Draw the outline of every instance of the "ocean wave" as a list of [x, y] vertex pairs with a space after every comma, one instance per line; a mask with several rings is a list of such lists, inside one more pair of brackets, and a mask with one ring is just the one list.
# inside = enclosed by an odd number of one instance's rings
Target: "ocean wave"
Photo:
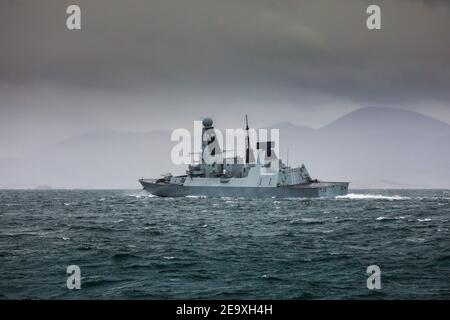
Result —
[[130, 260], [135, 259], [139, 257], [135, 254], [133, 253], [122, 252], [124, 253], [117, 253], [113, 254], [110, 258], [110, 260], [117, 261], [119, 261]]
[[156, 197], [156, 196], [150, 193], [142, 191], [142, 192], [135, 194], [129, 194], [126, 196], [130, 197], [134, 197], [138, 199], [143, 198], [149, 198]]
[[420, 243], [424, 242], [427, 240], [424, 238], [417, 238], [411, 237], [413, 238], [408, 238], [405, 240], [409, 242]]
[[298, 219], [295, 219], [289, 222], [292, 224], [321, 224], [325, 222], [326, 221], [322, 219], [312, 218], [302, 218]]
[[397, 195], [389, 196], [388, 196], [376, 194], [357, 194], [352, 193], [342, 196], [337, 196], [334, 198], [338, 199], [367, 200], [407, 200], [411, 198], [407, 197]]

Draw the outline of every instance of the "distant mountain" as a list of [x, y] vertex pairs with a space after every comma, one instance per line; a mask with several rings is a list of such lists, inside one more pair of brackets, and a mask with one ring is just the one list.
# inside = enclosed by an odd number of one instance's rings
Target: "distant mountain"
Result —
[[314, 134], [296, 135], [279, 135], [284, 137], [281, 141], [281, 155], [286, 154], [286, 148], [290, 149], [291, 160], [303, 162], [310, 169], [310, 173], [323, 179], [347, 179], [351, 181], [359, 181], [358, 187], [365, 186], [360, 182], [367, 182], [367, 187], [378, 186], [381, 180], [383, 186], [395, 188], [401, 186], [441, 188], [450, 188], [450, 129], [450, 125], [421, 114], [401, 109], [374, 107], [368, 107], [354, 111], [319, 129]]
[[30, 153], [19, 158], [0, 159], [0, 188], [19, 188], [24, 187], [33, 188], [39, 185], [51, 185], [55, 188], [135, 188], [139, 187], [137, 179], [146, 176], [159, 176], [159, 173], [182, 169], [173, 165], [170, 159], [170, 152], [173, 145], [170, 141], [170, 132], [154, 131], [156, 132], [138, 133], [105, 131], [90, 133], [64, 140], [58, 143]]
[[321, 128], [320, 131], [332, 134], [378, 134], [382, 133], [399, 134], [437, 136], [450, 134], [450, 126], [446, 123], [415, 112], [402, 109], [389, 108], [385, 107], [365, 107], [352, 112]]
[[[285, 160], [288, 147], [290, 155], [290, 165], [306, 164], [311, 175], [320, 179], [335, 180], [347, 180], [354, 183], [350, 187], [421, 188], [450, 188], [450, 125], [418, 113], [399, 109], [376, 107], [368, 107], [354, 111], [319, 129], [313, 129], [284, 122], [271, 127], [280, 129], [280, 156]], [[170, 141], [170, 131], [157, 131], [142, 133], [109, 131], [111, 132], [95, 132], [75, 137], [16, 158], [0, 158], [0, 188], [34, 188], [40, 185], [50, 185], [56, 188], [140, 188], [137, 179], [141, 177], [157, 177], [162, 173], [171, 172], [178, 175], [184, 172], [186, 166], [175, 166], [170, 159], [171, 150], [175, 143]]]
[[298, 134], [307, 134], [314, 133], [316, 130], [309, 127], [295, 125], [289, 122], [282, 122], [274, 125], [269, 128], [272, 128], [283, 129], [283, 133]]

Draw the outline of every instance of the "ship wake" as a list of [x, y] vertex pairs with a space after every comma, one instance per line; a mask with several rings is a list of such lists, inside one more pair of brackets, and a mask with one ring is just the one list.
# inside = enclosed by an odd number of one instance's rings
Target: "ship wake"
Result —
[[407, 200], [411, 198], [407, 197], [396, 195], [389, 196], [377, 194], [359, 194], [352, 193], [342, 196], [337, 196], [334, 198], [338, 199], [342, 199], [363, 200]]

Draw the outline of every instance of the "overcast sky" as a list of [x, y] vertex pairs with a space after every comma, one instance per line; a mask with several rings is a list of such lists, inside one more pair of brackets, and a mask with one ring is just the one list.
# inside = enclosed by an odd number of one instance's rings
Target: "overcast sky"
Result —
[[[253, 126], [270, 125], [279, 121], [290, 121], [295, 124], [319, 127], [354, 109], [372, 105], [399, 107], [417, 111], [450, 123], [450, 1], [421, 1], [417, 0], [379, 1], [350, 0], [346, 1], [322, 0], [131, 0], [47, 1], [5, 0], [0, 2], [0, 156], [10, 155], [58, 141], [71, 136], [97, 130], [116, 130], [139, 131], [190, 126], [192, 120], [211, 115], [222, 128], [242, 125], [244, 114], [248, 113]], [[366, 27], [366, 9], [369, 4], [379, 4], [382, 11], [382, 31], [369, 31]], [[82, 12], [82, 31], [66, 30], [66, 7], [70, 4], [79, 4]]]

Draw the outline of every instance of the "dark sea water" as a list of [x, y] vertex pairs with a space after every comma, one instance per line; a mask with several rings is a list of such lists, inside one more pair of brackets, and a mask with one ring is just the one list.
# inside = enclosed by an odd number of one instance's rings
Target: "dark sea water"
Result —
[[[176, 298], [245, 299], [363, 299], [450, 298], [450, 191], [434, 190], [353, 190], [351, 195], [336, 199], [297, 199], [157, 198], [140, 191], [0, 191], [0, 298], [65, 299], [93, 298], [98, 299], [172, 299]], [[67, 265], [78, 265], [81, 269], [81, 290], [67, 290]], [[366, 269], [370, 264], [381, 267], [381, 290], [368, 290]]]

